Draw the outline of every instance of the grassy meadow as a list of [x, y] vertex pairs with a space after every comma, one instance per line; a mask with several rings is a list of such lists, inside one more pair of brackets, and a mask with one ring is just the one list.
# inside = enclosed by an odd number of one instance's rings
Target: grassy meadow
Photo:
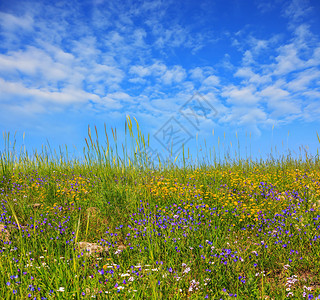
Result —
[[[262, 161], [236, 160], [220, 162], [215, 160], [213, 164], [189, 164], [185, 154], [181, 166], [168, 162], [153, 167], [147, 156], [140, 155], [147, 146], [137, 123], [137, 139], [129, 117], [125, 127], [129, 138], [122, 147], [111, 148], [107, 134], [107, 142], [105, 146], [100, 145], [97, 132], [95, 137], [89, 132], [83, 161], [71, 160], [61, 153], [50, 154], [47, 150], [31, 155], [23, 151], [17, 154], [10, 148], [8, 135], [5, 150], [1, 152], [0, 181], [1, 218], [0, 223], [0, 270], [1, 274], [0, 299], [256, 299], [320, 299], [320, 180], [319, 157], [290, 158], [290, 156]], [[119, 150], [126, 154], [125, 159], [120, 159]], [[112, 129], [113, 139], [117, 140], [116, 131]]]

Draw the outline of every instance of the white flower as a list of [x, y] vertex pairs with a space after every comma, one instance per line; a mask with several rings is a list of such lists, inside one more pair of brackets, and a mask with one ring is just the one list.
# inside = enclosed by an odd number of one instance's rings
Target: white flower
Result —
[[61, 287], [56, 291], [60, 292], [64, 292], [65, 290], [65, 288], [63, 287]]
[[186, 274], [187, 274], [191, 269], [189, 266], [188, 268], [187, 268], [182, 272]]
[[284, 269], [286, 270], [291, 267], [289, 266], [291, 265], [286, 264], [288, 265], [284, 265]]

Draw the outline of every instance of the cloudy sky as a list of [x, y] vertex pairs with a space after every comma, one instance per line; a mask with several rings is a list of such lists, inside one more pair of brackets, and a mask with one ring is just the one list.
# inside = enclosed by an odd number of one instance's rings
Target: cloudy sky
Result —
[[[81, 154], [88, 127], [96, 125], [103, 141], [104, 122], [110, 134], [111, 127], [116, 128], [121, 142], [126, 115], [137, 118], [144, 135], [150, 134], [150, 151], [166, 154], [169, 146], [178, 154], [182, 143], [193, 151], [205, 143], [208, 150], [219, 147], [232, 153], [237, 150], [239, 141], [242, 155], [265, 156], [273, 150], [281, 154], [290, 149], [296, 153], [303, 147], [314, 155], [319, 145], [315, 131], [320, 132], [320, 2], [316, 0], [270, 0], [126, 1], [102, 0], [80, 1], [0, 1], [0, 132], [16, 132], [17, 143], [21, 145], [24, 131], [25, 137], [24, 143], [28, 149], [39, 149], [48, 142], [54, 149], [61, 145], [67, 145], [70, 152], [77, 151]], [[1, 138], [0, 145], [2, 150], [4, 144]]]

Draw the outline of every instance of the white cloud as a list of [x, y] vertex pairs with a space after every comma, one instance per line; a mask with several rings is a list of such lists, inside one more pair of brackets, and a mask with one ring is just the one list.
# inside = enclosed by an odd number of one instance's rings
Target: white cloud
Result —
[[276, 101], [268, 101], [268, 108], [272, 110], [271, 115], [275, 118], [282, 118], [285, 119], [283, 120], [296, 118], [302, 115], [301, 114], [300, 104], [296, 102], [288, 100], [278, 100]]
[[0, 55], [0, 68], [1, 72], [13, 72], [15, 71], [23, 73], [25, 75], [36, 76], [37, 73], [50, 79], [61, 80], [66, 78], [67, 74], [65, 74], [65, 66], [53, 61], [51, 57], [45, 52], [43, 50], [32, 47], [27, 47], [26, 51], [20, 51], [9, 53], [9, 55]]
[[263, 13], [265, 13], [271, 11], [275, 8], [275, 3], [270, 1], [271, 0], [264, 1], [266, 0], [254, 0], [255, 4], [259, 10]]
[[222, 96], [226, 98], [228, 103], [238, 106], [249, 106], [256, 105], [259, 101], [259, 97], [256, 96], [256, 88], [252, 85], [244, 87], [238, 87], [233, 85], [229, 85], [231, 86], [226, 87], [222, 93]]
[[[252, 122], [257, 125], [261, 126], [268, 123], [270, 118], [278, 122], [290, 123], [298, 119], [306, 118], [307, 112], [303, 110], [312, 100], [319, 98], [320, 92], [318, 88], [320, 80], [320, 53], [319, 49], [320, 45], [319, 37], [311, 33], [310, 27], [305, 24], [300, 24], [290, 28], [291, 38], [283, 42], [283, 38], [275, 35], [267, 40], [259, 40], [249, 35], [245, 42], [241, 44], [241, 37], [245, 33], [238, 32], [235, 46], [242, 52], [242, 63], [235, 71], [234, 76], [241, 79], [240, 84], [227, 85], [222, 91], [221, 96], [230, 105], [230, 109], [222, 120], [226, 121], [237, 120], [236, 122]], [[238, 113], [241, 107], [246, 108], [246, 112]], [[264, 112], [258, 113], [257, 108]], [[293, 16], [293, 18], [298, 18], [298, 16]], [[294, 1], [296, 6], [298, 2]], [[253, 116], [250, 112], [254, 112]]]
[[133, 100], [131, 96], [124, 92], [117, 92], [109, 94], [107, 96], [113, 99], [120, 100], [127, 102], [133, 102]]
[[312, 10], [312, 6], [311, 8], [310, 3], [308, 0], [290, 0], [288, 4], [286, 6], [285, 4], [284, 15], [287, 17], [291, 20], [295, 22], [301, 21], [301, 20], [309, 15]]
[[186, 78], [186, 71], [180, 66], [175, 66], [171, 69], [168, 69], [162, 77], [163, 78], [161, 78], [164, 84], [169, 85], [174, 83], [178, 83], [182, 81]]
[[252, 52], [250, 50], [246, 50], [243, 56], [242, 60], [244, 65], [250, 65], [255, 63], [255, 60], [254, 60]]
[[[320, 55], [319, 37], [310, 33], [312, 29], [305, 24], [297, 24], [289, 29], [290, 33], [275, 34], [263, 39], [256, 37], [249, 31], [251, 27], [247, 26], [235, 34], [234, 44], [242, 57], [231, 56], [232, 51], [225, 53], [225, 60], [211, 66], [203, 60], [205, 56], [199, 56], [198, 65], [178, 64], [176, 58], [186, 49], [191, 56], [205, 45], [212, 45], [212, 33], [194, 30], [199, 24], [182, 25], [180, 15], [170, 14], [171, 19], [165, 18], [173, 2], [151, 1], [125, 3], [113, 1], [103, 2], [95, 0], [93, 12], [84, 23], [80, 20], [80, 9], [69, 4], [68, 9], [57, 6], [47, 7], [37, 3], [37, 9], [30, 9], [22, 16], [0, 13], [1, 30], [15, 38], [19, 43], [10, 45], [7, 52], [0, 53], [0, 88], [2, 107], [28, 108], [35, 112], [44, 112], [43, 108], [74, 106], [85, 108], [89, 107], [93, 110], [127, 111], [141, 110], [144, 115], [160, 116], [179, 110], [179, 105], [188, 99], [188, 93], [192, 94], [196, 87], [202, 93], [209, 92], [214, 97], [219, 122], [231, 122], [258, 128], [270, 122], [271, 117], [286, 120], [293, 118], [302, 118], [304, 113], [311, 113], [311, 108], [303, 110], [311, 101], [306, 98], [311, 97], [315, 100], [319, 99]], [[296, 22], [310, 13], [305, 1], [286, 1], [285, 15]], [[259, 6], [262, 11], [272, 10], [276, 5], [265, 2]], [[20, 39], [18, 32], [31, 32], [32, 40]], [[177, 65], [172, 65], [173, 58]]]
[[132, 83], [137, 84], [143, 85], [147, 83], [147, 80], [137, 77], [133, 77], [135, 78], [130, 78], [128, 81]]
[[275, 86], [268, 86], [260, 92], [260, 94], [261, 96], [266, 98], [266, 101], [270, 100], [268, 99], [277, 100], [284, 99], [289, 97], [290, 93], [287, 91], [282, 89]]
[[112, 98], [113, 97], [106, 96], [104, 97], [103, 97], [97, 101], [95, 101], [95, 104], [99, 104], [103, 108], [107, 108], [111, 110], [118, 110], [122, 108], [123, 108], [123, 106], [119, 101]]
[[202, 68], [198, 67], [195, 68], [190, 70], [189, 73], [191, 74], [190, 77], [195, 80], [200, 81], [202, 81], [204, 78], [204, 76]]
[[157, 39], [155, 43], [154, 42], [155, 46], [161, 48], [170, 46], [171, 47], [179, 47], [186, 42], [187, 37], [187, 33], [186, 30], [181, 27], [177, 25], [172, 29], [167, 29], [161, 28], [163, 27], [157, 28], [157, 35], [160, 35]]
[[[319, 121], [320, 111], [320, 105], [319, 101], [312, 101], [314, 102], [309, 103], [304, 109], [304, 115], [303, 113], [304, 119], [307, 122]], [[320, 98], [316, 99], [318, 100]]]
[[227, 125], [232, 126], [236, 125], [238, 130], [244, 128], [248, 130], [257, 136], [261, 134], [259, 127], [262, 124], [273, 124], [274, 122], [263, 109], [258, 107], [254, 107], [249, 110], [245, 107], [234, 106], [228, 109], [223, 116], [219, 119], [219, 123], [223, 124], [224, 128]]
[[164, 75], [167, 70], [167, 66], [162, 63], [158, 61], [153, 64], [148, 66], [136, 65], [130, 67], [129, 73], [132, 74], [137, 75], [140, 77], [152, 76], [157, 77]]
[[239, 119], [239, 123], [243, 125], [249, 124], [247, 125], [254, 124], [265, 123], [265, 122], [267, 119], [267, 114], [260, 108], [255, 108], [257, 107], [250, 109], [251, 110], [247, 112], [242, 114]]
[[17, 31], [17, 30], [21, 31], [21, 30], [25, 31], [29, 31], [33, 29], [34, 20], [31, 16], [27, 14], [23, 16], [19, 16], [19, 17], [12, 14], [1, 12], [0, 13], [0, 25], [4, 30], [4, 28], [8, 31]]
[[283, 46], [279, 49], [280, 53], [276, 58], [276, 64], [274, 64], [274, 72], [272, 72], [276, 75], [285, 75], [289, 73], [300, 69], [305, 67], [305, 65], [304, 61], [299, 58], [298, 55], [298, 51], [296, 47], [292, 44], [287, 45]]
[[218, 77], [214, 75], [212, 75], [208, 77], [202, 82], [203, 86], [215, 87], [219, 85], [220, 83], [220, 81]]
[[132, 66], [131, 68], [130, 66], [130, 71], [128, 71], [132, 74], [139, 75], [137, 76], [143, 77], [148, 76], [150, 75], [152, 70], [148, 67], [138, 66]]
[[141, 28], [134, 30], [133, 34], [134, 46], [139, 47], [146, 47], [145, 40], [143, 39], [145, 39], [147, 35], [145, 30]]
[[71, 88], [73, 87], [67, 87], [63, 89], [59, 92], [52, 91], [45, 89], [29, 88], [20, 83], [6, 81], [0, 78], [0, 92], [1, 98], [3, 102], [11, 101], [15, 96], [19, 97], [21, 102], [25, 98], [27, 103], [31, 98], [31, 102], [36, 101], [41, 105], [45, 106], [48, 104], [65, 105], [85, 103], [90, 99], [97, 100], [99, 97], [96, 95], [88, 93], [82, 90], [76, 89]]
[[296, 73], [295, 79], [291, 80], [287, 85], [288, 90], [295, 92], [302, 91], [307, 91], [310, 86], [310, 85], [315, 83], [315, 81], [319, 81], [320, 75], [320, 71], [315, 68], [311, 68], [306, 70], [302, 71], [297, 74]]
[[191, 69], [188, 71], [190, 78], [201, 83], [205, 78], [211, 76], [209, 75], [213, 75], [214, 71], [213, 67], [209, 66], [204, 66], [206, 67], [198, 67]]
[[240, 67], [236, 72], [234, 75], [236, 77], [244, 78], [250, 83], [254, 83], [259, 85], [267, 83], [271, 81], [271, 77], [270, 75], [266, 75], [254, 73], [250, 67]]

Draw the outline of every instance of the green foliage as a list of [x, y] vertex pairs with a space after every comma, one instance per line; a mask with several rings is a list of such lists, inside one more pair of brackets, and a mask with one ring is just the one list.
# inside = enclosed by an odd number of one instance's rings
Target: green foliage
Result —
[[[1, 214], [0, 223], [0, 270], [3, 275], [0, 287], [0, 298], [5, 299], [42, 299], [88, 299], [93, 296], [100, 299], [230, 299], [237, 295], [237, 299], [274, 299], [315, 297], [320, 294], [319, 277], [320, 258], [318, 233], [320, 226], [320, 175], [318, 158], [294, 159], [290, 156], [262, 161], [241, 160], [239, 154], [238, 159], [194, 164], [188, 161], [187, 151], [182, 155], [180, 163], [174, 158], [157, 166], [151, 164], [146, 149], [149, 141], [145, 141], [137, 121], [135, 131], [129, 116], [124, 127], [129, 137], [122, 149], [123, 154], [120, 158], [118, 145], [113, 149], [106, 132], [107, 143], [104, 148], [99, 141], [96, 127], [94, 138], [89, 127], [83, 161], [70, 160], [60, 148], [58, 154], [48, 146], [32, 155], [20, 151], [20, 157], [16, 156], [14, 146], [9, 143], [9, 134], [5, 134], [6, 148], [1, 154], [0, 185]], [[111, 129], [115, 145], [118, 139], [116, 129]]]

